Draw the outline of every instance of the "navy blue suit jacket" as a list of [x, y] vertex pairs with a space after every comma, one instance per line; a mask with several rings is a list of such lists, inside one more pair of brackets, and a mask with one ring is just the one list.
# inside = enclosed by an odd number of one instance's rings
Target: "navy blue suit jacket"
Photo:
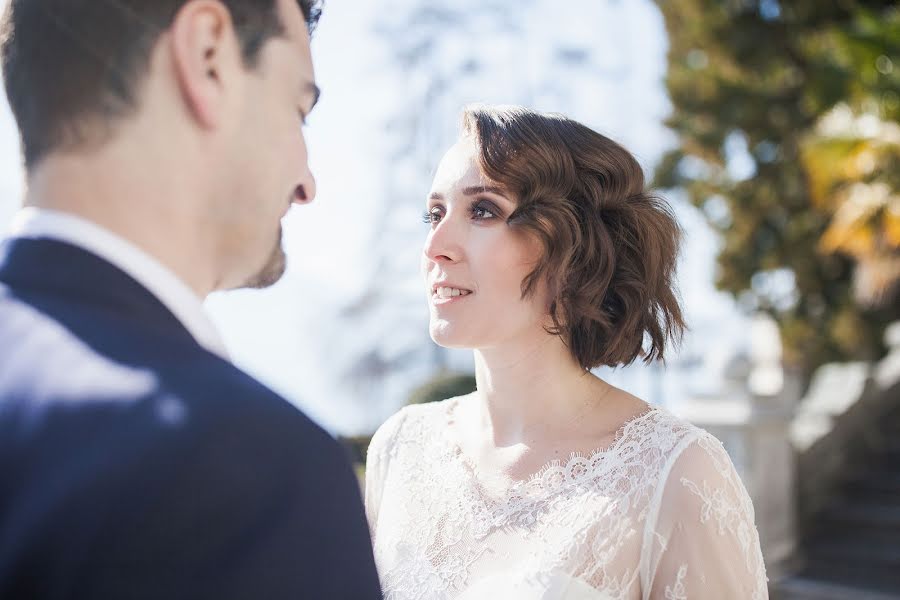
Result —
[[73, 598], [108, 599], [374, 599], [381, 598], [357, 482], [339, 444], [292, 405], [229, 363], [204, 350], [156, 298], [126, 274], [93, 254], [58, 241], [17, 239], [0, 247], [0, 598], [35, 600]]

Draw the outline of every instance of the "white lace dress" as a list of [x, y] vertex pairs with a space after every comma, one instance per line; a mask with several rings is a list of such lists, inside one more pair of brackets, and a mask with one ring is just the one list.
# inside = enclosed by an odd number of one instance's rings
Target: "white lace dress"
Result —
[[489, 600], [760, 599], [768, 597], [765, 572], [751, 501], [721, 443], [708, 433], [656, 407], [624, 425], [611, 445], [588, 456], [573, 455], [566, 463], [554, 462], [500, 494], [487, 492], [457, 446], [445, 435], [457, 398], [442, 402], [406, 407], [386, 421], [376, 433], [369, 448], [366, 481], [366, 505], [380, 577], [387, 600]]

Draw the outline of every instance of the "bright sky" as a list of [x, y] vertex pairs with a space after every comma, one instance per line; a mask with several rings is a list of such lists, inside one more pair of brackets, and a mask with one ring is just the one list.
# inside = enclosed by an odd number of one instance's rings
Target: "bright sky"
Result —
[[[331, 401], [329, 378], [320, 376], [330, 357], [322, 356], [318, 341], [303, 334], [338, 301], [356, 296], [374, 270], [373, 226], [385, 204], [377, 200], [389, 189], [384, 125], [387, 113], [403, 90], [394, 88], [403, 75], [386, 71], [391, 63], [383, 39], [376, 39], [371, 31], [374, 14], [384, 3], [353, 0], [328, 0], [322, 20], [313, 40], [313, 52], [322, 99], [310, 119], [306, 134], [319, 192], [313, 205], [293, 209], [285, 220], [285, 240], [290, 269], [279, 284], [265, 291], [243, 291], [215, 295], [206, 302], [236, 362], [306, 410], [310, 415], [332, 431], [359, 430], [371, 422], [353, 415], [361, 407]], [[601, 105], [579, 107], [585, 114], [600, 115], [601, 131], [624, 141], [648, 167], [670, 141], [659, 123], [668, 110], [661, 82], [664, 74], [665, 36], [659, 12], [650, 0], [613, 2], [623, 23], [590, 23], [575, 11], [560, 11], [552, 29], [537, 18], [527, 38], [536, 45], [552, 37], [588, 38], [609, 31], [607, 68], [631, 70], [622, 89], [604, 96]], [[694, 209], [678, 208], [681, 223], [690, 231], [679, 279], [688, 314], [702, 315], [694, 324], [708, 356], [730, 356], [733, 337], [741, 335], [731, 302], [711, 288], [715, 239]], [[0, 231], [6, 226], [22, 197], [22, 178], [16, 130], [4, 98], [0, 103]], [[535, 98], [536, 108], [552, 109], [565, 89]], [[484, 101], [503, 96], [503, 89], [484, 89]], [[642, 386], [653, 384], [643, 376], [631, 379]], [[448, 123], [457, 123], [458, 111], [447, 114]], [[711, 321], [716, 323], [717, 336], [709, 335]]]

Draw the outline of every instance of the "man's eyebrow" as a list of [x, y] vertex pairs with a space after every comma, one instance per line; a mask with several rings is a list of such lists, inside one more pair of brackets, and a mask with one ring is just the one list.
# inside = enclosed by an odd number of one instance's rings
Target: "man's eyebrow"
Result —
[[321, 95], [321, 91], [319, 87], [314, 83], [310, 81], [306, 81], [304, 87], [304, 94], [311, 96], [312, 100], [308, 110], [310, 113], [317, 103]]
[[445, 197], [441, 194], [437, 192], [432, 192], [429, 196], [428, 200], [443, 201]]

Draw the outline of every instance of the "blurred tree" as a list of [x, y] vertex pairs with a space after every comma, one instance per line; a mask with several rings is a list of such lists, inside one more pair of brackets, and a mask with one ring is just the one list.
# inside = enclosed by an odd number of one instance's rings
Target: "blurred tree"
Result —
[[408, 404], [421, 404], [443, 400], [472, 393], [476, 388], [476, 381], [474, 375], [457, 373], [441, 372], [412, 392]]
[[854, 275], [854, 285], [857, 301], [864, 305], [877, 305], [893, 301], [900, 281], [900, 163], [900, 125], [883, 121], [871, 115], [856, 117], [848, 106], [840, 105], [821, 120], [814, 134], [809, 137], [802, 149], [802, 161], [808, 173], [811, 199], [818, 209], [831, 213], [831, 220], [820, 241], [820, 250], [829, 253], [840, 252], [853, 257], [857, 263]]
[[678, 147], [666, 154], [656, 170], [656, 186], [682, 188], [722, 236], [716, 285], [734, 295], [746, 308], [768, 311], [778, 321], [784, 340], [786, 361], [806, 373], [826, 361], [880, 356], [884, 326], [900, 316], [900, 303], [895, 301], [900, 259], [900, 179], [897, 120], [900, 115], [900, 9], [894, 1], [656, 0], [664, 15], [670, 38], [669, 67], [666, 82], [674, 110], [667, 123], [678, 137]]

